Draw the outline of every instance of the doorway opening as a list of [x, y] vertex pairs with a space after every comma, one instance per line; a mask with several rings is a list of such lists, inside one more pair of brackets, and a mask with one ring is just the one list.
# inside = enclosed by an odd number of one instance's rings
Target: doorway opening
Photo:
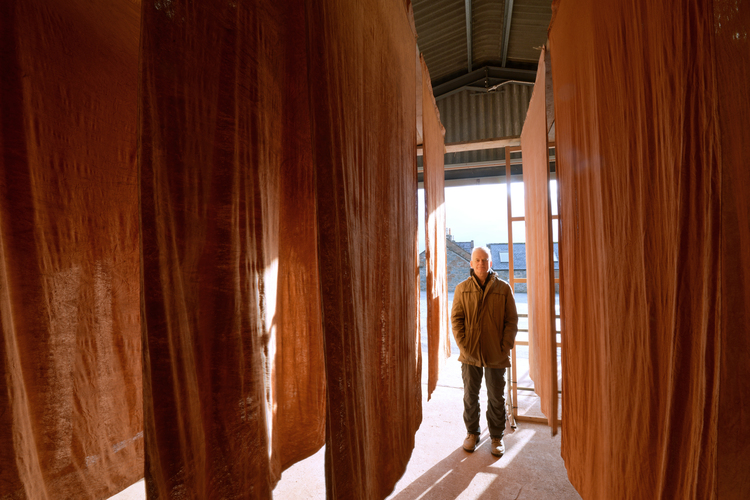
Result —
[[[501, 278], [509, 283], [514, 292], [519, 316], [519, 329], [511, 356], [512, 367], [506, 377], [507, 402], [511, 421], [547, 422], [547, 418], [541, 411], [540, 397], [534, 392], [534, 381], [530, 378], [529, 353], [529, 307], [526, 256], [526, 212], [521, 152], [520, 147], [507, 147], [505, 151], [505, 160], [497, 162], [497, 167], [502, 167], [500, 175], [448, 180], [445, 183], [446, 249], [449, 316], [456, 285], [469, 277], [469, 264], [472, 248], [483, 245], [490, 249], [493, 269]], [[560, 395], [562, 386], [561, 373], [562, 341], [560, 317], [559, 278], [558, 213], [557, 182], [554, 175], [555, 167], [554, 145], [550, 145], [550, 177], [549, 190], [551, 213], [555, 286], [555, 314], [558, 391]], [[421, 342], [424, 357], [427, 353], [425, 268], [424, 189], [419, 189], [419, 223]], [[450, 331], [451, 357], [458, 355], [458, 348]], [[557, 416], [561, 415], [561, 399], [559, 399]]]

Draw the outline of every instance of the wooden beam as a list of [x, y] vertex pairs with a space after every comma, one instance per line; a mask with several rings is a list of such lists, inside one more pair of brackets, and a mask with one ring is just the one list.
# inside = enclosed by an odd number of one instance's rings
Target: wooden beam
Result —
[[486, 88], [486, 83], [488, 79], [501, 80], [512, 80], [524, 83], [535, 83], [536, 71], [501, 67], [488, 66], [484, 66], [439, 85], [433, 87], [434, 98], [438, 100], [448, 95], [476, 82], [481, 82], [479, 86]]
[[505, 0], [505, 9], [503, 26], [502, 43], [502, 65], [503, 69], [506, 66], [511, 27], [511, 23], [513, 14], [513, 0]]
[[[522, 422], [537, 423], [548, 424], [549, 420], [547, 418], [527, 416], [522, 415], [518, 415], [514, 418], [516, 422]], [[562, 418], [557, 420], [558, 425], [562, 425]]]
[[472, 8], [471, 0], [465, 0], [465, 19], [466, 23], [467, 45], [468, 71], [470, 74], [473, 70], [472, 65]]
[[[444, 152], [449, 153], [462, 152], [492, 149], [514, 146], [520, 146], [520, 137], [506, 137], [502, 138], [489, 139], [446, 144]], [[417, 156], [423, 156], [423, 148], [419, 145], [417, 148]]]

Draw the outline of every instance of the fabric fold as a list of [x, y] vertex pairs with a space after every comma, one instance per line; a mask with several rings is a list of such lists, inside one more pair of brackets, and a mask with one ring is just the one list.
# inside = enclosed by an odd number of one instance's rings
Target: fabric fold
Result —
[[564, 405], [562, 454], [572, 482], [584, 498], [744, 498], [750, 493], [744, 473], [750, 463], [750, 435], [742, 388], [748, 379], [746, 327], [742, 321], [748, 298], [748, 273], [741, 243], [747, 239], [748, 188], [739, 165], [748, 144], [738, 120], [748, 101], [738, 93], [748, 84], [747, 46], [748, 7], [732, 2], [697, 0], [681, 4], [665, 5], [642, 1], [609, 3], [556, 1], [549, 35], [555, 96], [557, 169], [561, 196], [563, 293], [562, 322], [567, 335], [563, 358]]
[[416, 88], [415, 41], [402, 0], [377, 0], [365, 3], [331, 0], [323, 2], [307, 2], [310, 94], [316, 183], [319, 261], [325, 346], [327, 391], [326, 480], [328, 498], [385, 498], [405, 469], [413, 448], [415, 433], [421, 421], [421, 353], [417, 325], [418, 276], [417, 255]]
[[109, 497], [143, 477], [143, 428], [139, 302], [138, 211], [136, 163], [138, 8], [128, 3], [105, 7], [89, 2], [9, 1], [0, 3], [0, 261], [0, 496], [7, 498], [60, 499], [97, 499]]
[[324, 443], [325, 387], [319, 302], [309, 110], [304, 80], [294, 80], [306, 62], [304, 7], [299, 3], [213, 1], [199, 4], [144, 2], [141, 59], [140, 183], [142, 255], [143, 336], [145, 349], [146, 482], [149, 498], [269, 498], [283, 468], [316, 452]]
[[542, 413], [546, 416], [553, 435], [557, 434], [558, 406], [558, 382], [556, 329], [555, 324], [555, 281], [553, 255], [551, 203], [549, 189], [550, 181], [548, 147], [548, 134], [546, 96], [546, 50], [542, 49], [538, 65], [536, 81], [521, 135], [525, 197], [526, 245], [529, 315], [529, 356], [530, 376], [534, 382], [534, 390], [539, 395]]
[[436, 387], [440, 372], [447, 358], [451, 356], [448, 304], [447, 271], [446, 226], [444, 180], [444, 140], [445, 130], [440, 121], [438, 109], [433, 96], [431, 79], [424, 58], [420, 56], [422, 91], [421, 96], [424, 140], [423, 147], [423, 160], [425, 207], [425, 257], [427, 304], [428, 372], [428, 400]]

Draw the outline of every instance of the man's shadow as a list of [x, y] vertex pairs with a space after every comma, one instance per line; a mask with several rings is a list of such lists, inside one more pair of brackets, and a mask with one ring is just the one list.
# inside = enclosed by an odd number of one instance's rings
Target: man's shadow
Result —
[[[446, 500], [455, 499], [467, 489], [477, 473], [486, 473], [498, 476], [504, 470], [491, 466], [503, 458], [494, 457], [489, 451], [490, 441], [489, 435], [487, 430], [480, 435], [480, 443], [476, 450], [472, 453], [467, 452], [460, 447], [431, 468], [389, 500], [415, 500], [420, 498]], [[477, 498], [494, 498], [489, 491]], [[493, 483], [498, 479], [492, 479]]]

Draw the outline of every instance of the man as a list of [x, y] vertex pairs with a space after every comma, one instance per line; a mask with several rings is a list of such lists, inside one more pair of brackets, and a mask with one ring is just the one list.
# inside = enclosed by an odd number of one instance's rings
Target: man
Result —
[[452, 329], [460, 351], [459, 360], [462, 364], [462, 375], [464, 387], [464, 409], [463, 418], [468, 432], [462, 448], [472, 453], [477, 447], [480, 433], [479, 416], [480, 411], [479, 394], [483, 372], [485, 378], [488, 396], [488, 408], [486, 414], [492, 445], [491, 454], [500, 458], [504, 452], [503, 438], [506, 418], [504, 393], [506, 368], [511, 367], [509, 353], [513, 347], [517, 330], [518, 317], [513, 293], [509, 284], [499, 278], [493, 270], [490, 252], [487, 247], [477, 247], [472, 250], [470, 277], [458, 285], [455, 290], [452, 311]]

